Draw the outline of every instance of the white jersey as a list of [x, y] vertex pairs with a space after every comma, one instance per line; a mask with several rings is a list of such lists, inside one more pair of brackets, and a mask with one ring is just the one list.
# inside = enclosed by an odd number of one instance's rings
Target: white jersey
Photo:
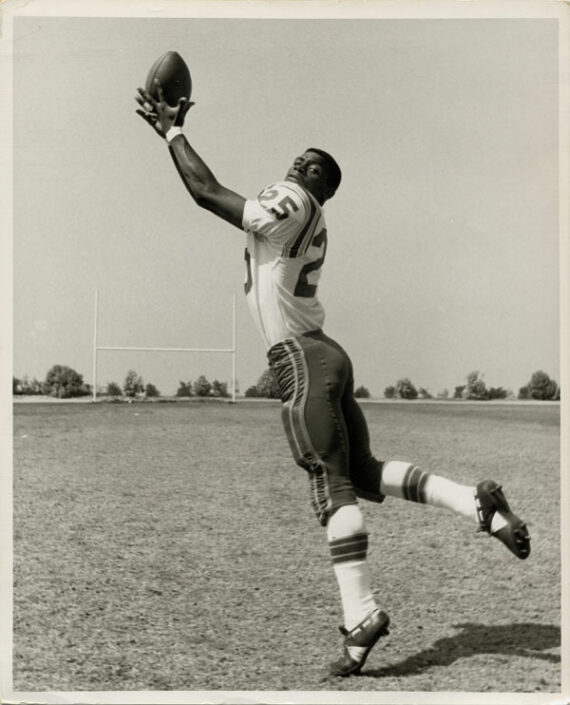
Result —
[[265, 188], [256, 200], [247, 200], [245, 204], [242, 225], [247, 234], [247, 244], [245, 254], [247, 268], [245, 287], [247, 301], [253, 317], [268, 348], [286, 338], [322, 328], [324, 321], [324, 310], [317, 298], [317, 286], [327, 247], [327, 232], [321, 207], [314, 197], [295, 182], [281, 181]]

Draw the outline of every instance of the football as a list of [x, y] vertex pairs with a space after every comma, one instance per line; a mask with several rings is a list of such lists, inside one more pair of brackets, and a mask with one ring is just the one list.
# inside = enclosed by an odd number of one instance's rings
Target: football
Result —
[[153, 98], [158, 99], [158, 93], [155, 79], [159, 80], [166, 101], [170, 106], [177, 106], [179, 99], [183, 97], [189, 100], [191, 96], [192, 84], [190, 72], [183, 58], [175, 51], [168, 51], [160, 56], [153, 64], [147, 76], [145, 87], [146, 90]]

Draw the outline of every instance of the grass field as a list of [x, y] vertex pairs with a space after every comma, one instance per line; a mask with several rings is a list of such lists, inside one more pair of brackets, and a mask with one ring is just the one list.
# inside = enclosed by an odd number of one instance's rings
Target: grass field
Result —
[[245, 402], [236, 404], [16, 404], [14, 412], [14, 595], [13, 686], [15, 691], [178, 690], [218, 690], [560, 692], [560, 532], [559, 407], [553, 405], [436, 403], [366, 404], [365, 409], [376, 457], [410, 459], [426, 469], [471, 484], [488, 477], [501, 481], [515, 510], [527, 520], [532, 536], [532, 552], [528, 561], [518, 561], [496, 540], [475, 532], [475, 527], [448, 512], [388, 498], [382, 506], [362, 503], [370, 535], [370, 563], [379, 602], [392, 618], [391, 634], [373, 650], [361, 676], [340, 680], [327, 676], [327, 662], [340, 653], [341, 610], [325, 538], [310, 509], [307, 478], [291, 461], [276, 403]]

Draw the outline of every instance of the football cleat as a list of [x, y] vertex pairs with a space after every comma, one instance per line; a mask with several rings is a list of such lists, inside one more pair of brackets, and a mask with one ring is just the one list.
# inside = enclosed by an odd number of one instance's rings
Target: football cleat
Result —
[[389, 634], [388, 627], [390, 623], [389, 616], [383, 611], [376, 609], [359, 624], [350, 631], [343, 627], [339, 628], [345, 638], [343, 645], [343, 656], [329, 666], [332, 675], [345, 677], [354, 674], [359, 674], [370, 651], [381, 637]]
[[[516, 556], [520, 559], [526, 559], [530, 553], [530, 536], [525, 523], [512, 512], [500, 485], [493, 481], [487, 480], [477, 484], [475, 495], [477, 514], [480, 525], [478, 530], [488, 533], [498, 539]], [[491, 531], [492, 519], [497, 511], [507, 524], [495, 532]]]

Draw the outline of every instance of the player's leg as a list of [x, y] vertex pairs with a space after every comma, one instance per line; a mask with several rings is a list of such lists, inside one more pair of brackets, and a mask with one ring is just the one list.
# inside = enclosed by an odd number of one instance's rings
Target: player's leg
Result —
[[381, 637], [388, 634], [389, 616], [379, 608], [371, 591], [369, 570], [367, 561], [368, 535], [365, 529], [363, 516], [357, 503], [340, 507], [330, 518], [327, 525], [327, 535], [334, 569], [342, 600], [344, 616], [344, 626], [340, 628], [344, 638], [342, 656], [330, 664], [330, 670], [333, 675], [344, 676], [359, 673], [370, 651]]
[[[281, 391], [283, 423], [295, 461], [308, 472], [312, 505], [320, 522], [326, 529], [331, 558], [341, 597], [344, 616], [344, 629], [351, 631], [378, 610], [372, 593], [367, 561], [368, 535], [349, 474], [349, 447], [340, 402], [346, 378], [344, 354], [320, 336], [303, 336], [299, 339], [285, 341], [272, 348], [269, 355], [270, 364], [276, 373]], [[349, 661], [353, 671], [360, 663]]]
[[341, 630], [344, 636], [343, 653], [341, 658], [331, 664], [331, 674], [346, 676], [360, 671], [370, 651], [380, 637], [388, 633], [389, 616], [379, 609], [372, 593], [367, 559], [368, 535], [349, 474], [350, 452], [342, 410], [341, 401], [350, 370], [350, 363], [344, 351], [333, 341], [320, 333], [315, 336], [304, 336], [294, 345], [288, 344], [288, 362], [284, 365], [282, 360], [272, 365], [277, 373], [282, 393], [284, 426], [296, 461], [309, 472], [313, 506], [322, 524], [326, 526], [329, 547], [343, 607], [344, 625]]
[[446, 509], [475, 522], [479, 530], [494, 536], [507, 546], [513, 554], [522, 559], [527, 558], [530, 552], [530, 538], [525, 523], [512, 512], [500, 486], [495, 481], [484, 481], [475, 486], [460, 484], [441, 475], [424, 471], [412, 463], [398, 460], [380, 462], [371, 455], [367, 424], [361, 409], [352, 394], [352, 382], [347, 386], [342, 402], [343, 410], [348, 432], [351, 451], [351, 474], [358, 496], [375, 501], [382, 501], [385, 495]]
[[516, 556], [522, 560], [530, 555], [530, 537], [526, 525], [517, 515], [513, 513], [499, 484], [490, 480], [480, 482], [475, 486], [465, 485], [451, 480], [441, 475], [426, 472], [411, 463], [399, 461], [387, 461], [382, 468], [380, 488], [383, 494], [446, 509], [475, 522], [479, 531], [483, 531], [497, 538]]
[[475, 487], [461, 484], [448, 479], [442, 476], [424, 471], [412, 463], [398, 460], [383, 462], [380, 487], [383, 494], [418, 503], [428, 504], [437, 507], [446, 509], [477, 522], [477, 515], [475, 499]]

